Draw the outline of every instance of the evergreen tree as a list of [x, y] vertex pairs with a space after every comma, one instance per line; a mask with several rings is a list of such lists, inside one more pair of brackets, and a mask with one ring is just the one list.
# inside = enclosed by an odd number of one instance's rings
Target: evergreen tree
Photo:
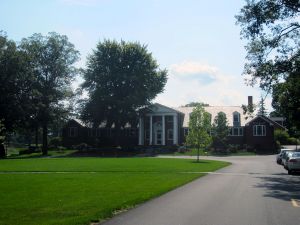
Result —
[[223, 112], [219, 112], [215, 118], [214, 121], [212, 128], [212, 130], [213, 144], [215, 148], [218, 147], [225, 149], [227, 145], [227, 139], [229, 132], [228, 122], [226, 116], [227, 115]]

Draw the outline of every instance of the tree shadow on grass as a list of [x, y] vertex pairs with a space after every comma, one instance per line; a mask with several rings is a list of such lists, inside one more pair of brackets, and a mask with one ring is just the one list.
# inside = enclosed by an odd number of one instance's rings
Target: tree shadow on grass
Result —
[[264, 195], [266, 197], [270, 197], [275, 198], [286, 201], [290, 201], [292, 199], [300, 199], [300, 175], [298, 172], [297, 174], [291, 175], [270, 176], [268, 177], [256, 177], [262, 181], [259, 184], [255, 185], [255, 188], [259, 188], [264, 189], [266, 191]]
[[198, 164], [207, 163], [211, 163], [205, 160], [201, 160], [197, 161], [196, 160], [193, 160], [189, 161], [189, 163]]

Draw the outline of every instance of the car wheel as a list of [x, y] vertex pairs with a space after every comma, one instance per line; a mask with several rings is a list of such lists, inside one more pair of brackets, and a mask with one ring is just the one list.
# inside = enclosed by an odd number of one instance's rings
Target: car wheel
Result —
[[291, 175], [292, 175], [292, 170], [289, 170], [288, 168], [288, 174]]

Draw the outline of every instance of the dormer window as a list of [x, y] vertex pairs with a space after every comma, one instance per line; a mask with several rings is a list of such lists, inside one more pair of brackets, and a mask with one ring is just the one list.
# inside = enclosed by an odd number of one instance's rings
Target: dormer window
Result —
[[233, 126], [240, 126], [241, 125], [240, 118], [240, 113], [236, 112], [234, 112], [233, 115]]

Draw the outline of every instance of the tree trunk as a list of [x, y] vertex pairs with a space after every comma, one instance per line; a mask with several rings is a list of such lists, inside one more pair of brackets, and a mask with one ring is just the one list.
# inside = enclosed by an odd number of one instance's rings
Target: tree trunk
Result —
[[199, 154], [200, 148], [198, 146], [197, 151], [197, 162], [199, 162]]
[[42, 150], [42, 154], [44, 155], [48, 155], [48, 143], [47, 139], [48, 131], [47, 123], [46, 123], [44, 124], [43, 125], [43, 138], [42, 142], [43, 142]]

